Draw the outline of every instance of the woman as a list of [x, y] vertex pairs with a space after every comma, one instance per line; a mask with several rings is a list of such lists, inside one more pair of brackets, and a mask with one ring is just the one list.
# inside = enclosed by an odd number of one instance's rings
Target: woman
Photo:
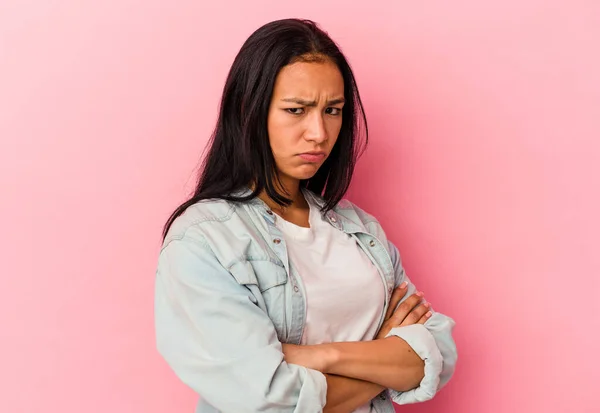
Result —
[[451, 333], [455, 322], [446, 316], [434, 312], [405, 275], [396, 246], [389, 242], [376, 219], [342, 198], [349, 186], [362, 138], [367, 138], [366, 120], [352, 71], [336, 44], [311, 21], [291, 19], [271, 22], [254, 32], [243, 45], [232, 66], [223, 93], [219, 117], [194, 195], [174, 212], [166, 224], [156, 279], [156, 325], [158, 350], [181, 379], [201, 396], [196, 412], [301, 412], [393, 412], [392, 401], [407, 403], [429, 400], [452, 376], [457, 355]]

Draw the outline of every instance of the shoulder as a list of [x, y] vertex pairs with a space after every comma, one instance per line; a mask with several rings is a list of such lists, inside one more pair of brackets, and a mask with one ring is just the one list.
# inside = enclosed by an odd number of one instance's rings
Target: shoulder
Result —
[[[378, 223], [378, 220], [372, 215], [361, 208], [356, 204], [347, 198], [344, 198], [338, 202], [333, 209], [333, 212], [357, 224], [363, 224]], [[313, 201], [318, 207], [322, 207], [326, 201], [320, 196], [311, 191], [307, 190], [304, 192], [309, 195], [311, 201]]]
[[372, 236], [376, 237], [389, 252], [390, 244], [386, 232], [377, 217], [356, 204], [356, 203], [345, 198], [338, 203], [334, 209], [334, 212], [340, 216], [346, 221], [351, 223], [353, 228], [360, 228]]
[[[344, 198], [337, 203], [332, 212], [342, 218], [345, 223], [344, 228], [349, 229], [363, 231], [375, 236], [383, 241], [388, 242], [384, 231], [379, 221], [375, 216], [361, 208], [355, 203], [347, 198]], [[318, 206], [322, 206], [325, 202], [323, 198], [311, 192], [310, 195], [315, 201]]]
[[235, 215], [237, 207], [235, 203], [219, 199], [201, 200], [190, 206], [179, 216], [174, 220], [165, 238], [164, 243], [166, 245], [174, 240], [180, 240], [185, 237], [194, 236], [201, 238], [202, 231], [202, 227], [215, 223], [221, 223], [229, 221]]
[[400, 261], [399, 253], [397, 247], [389, 240], [383, 227], [375, 216], [367, 212], [348, 199], [344, 199], [339, 202], [335, 209], [335, 212], [347, 219], [359, 224], [361, 226], [371, 235], [375, 237], [380, 241], [382, 246], [387, 250], [393, 264]]
[[337, 204], [334, 210], [338, 214], [343, 216], [348, 219], [359, 222], [365, 225], [372, 224], [379, 225], [379, 222], [375, 216], [369, 213], [360, 207], [355, 203], [346, 198], [344, 198]]
[[188, 207], [185, 212], [174, 220], [163, 242], [161, 253], [168, 251], [175, 253], [179, 251], [195, 252], [187, 256], [196, 262], [189, 265], [199, 265], [198, 259], [213, 266], [217, 263], [230, 271], [240, 263], [244, 265], [248, 261], [263, 261], [280, 262], [276, 254], [269, 247], [264, 238], [262, 224], [266, 227], [266, 223], [261, 223], [261, 218], [255, 207], [247, 202], [238, 202], [223, 200], [203, 200]]

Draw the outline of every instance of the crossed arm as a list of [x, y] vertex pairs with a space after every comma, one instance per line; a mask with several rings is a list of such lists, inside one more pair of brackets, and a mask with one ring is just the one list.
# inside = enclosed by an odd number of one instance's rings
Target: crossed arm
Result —
[[394, 293], [380, 333], [377, 340], [360, 342], [343, 342], [304, 346], [283, 344], [283, 352], [288, 363], [297, 364], [320, 371], [326, 375], [328, 385], [325, 412], [350, 412], [367, 402], [387, 388], [399, 391], [407, 391], [417, 387], [424, 376], [424, 363], [407, 342], [396, 336], [384, 338], [392, 326], [399, 326], [425, 322], [428, 317], [428, 304], [419, 302], [422, 295], [414, 295], [407, 299], [404, 304], [394, 311], [400, 299], [406, 292], [405, 284]]
[[321, 371], [327, 377], [327, 401], [324, 412], [350, 412], [367, 402], [387, 388], [392, 388], [399, 391], [405, 391], [418, 387], [424, 375], [424, 364], [421, 359], [404, 340], [397, 337], [391, 337], [367, 342], [351, 342], [324, 344], [313, 346], [282, 345], [286, 360], [290, 363], [298, 364]]
[[[174, 240], [162, 250], [157, 271], [155, 301], [155, 321], [158, 350], [180, 379], [200, 395], [203, 403], [222, 411], [245, 413], [268, 411], [295, 413], [310, 411], [349, 412], [366, 403], [386, 388], [393, 400], [399, 403], [413, 403], [430, 399], [452, 374], [456, 357], [456, 350], [451, 335], [453, 320], [435, 312], [423, 326], [410, 321], [404, 326], [396, 320], [397, 310], [384, 324], [375, 340], [370, 342], [338, 343], [315, 346], [292, 346], [280, 343], [272, 321], [258, 305], [256, 297], [260, 295], [255, 279], [250, 279], [246, 268], [242, 265], [225, 269], [199, 236], [189, 234], [179, 240]], [[437, 353], [436, 368], [427, 370], [432, 366], [422, 343]], [[397, 284], [407, 281], [398, 261], [394, 259]], [[402, 295], [414, 293], [415, 287], [408, 281], [408, 288]], [[305, 367], [317, 362], [316, 368]], [[394, 308], [392, 299], [388, 308]]]
[[327, 387], [326, 404], [323, 409], [323, 413], [346, 413], [351, 412], [360, 406], [364, 405], [383, 391], [385, 387], [377, 384], [347, 377], [325, 374], [327, 382]]

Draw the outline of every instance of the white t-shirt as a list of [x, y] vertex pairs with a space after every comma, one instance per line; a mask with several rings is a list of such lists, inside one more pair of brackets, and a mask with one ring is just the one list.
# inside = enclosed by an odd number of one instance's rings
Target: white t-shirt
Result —
[[[379, 321], [383, 311], [385, 296], [384, 285], [376, 268], [352, 237], [335, 228], [323, 219], [318, 209], [311, 205], [309, 216], [310, 228], [300, 227], [277, 216], [275, 223], [284, 235], [291, 265], [296, 269], [305, 287], [307, 307], [306, 322], [300, 344], [307, 345], [335, 342], [372, 340], [376, 334]], [[354, 413], [367, 413], [371, 412], [369, 403], [354, 411]]]

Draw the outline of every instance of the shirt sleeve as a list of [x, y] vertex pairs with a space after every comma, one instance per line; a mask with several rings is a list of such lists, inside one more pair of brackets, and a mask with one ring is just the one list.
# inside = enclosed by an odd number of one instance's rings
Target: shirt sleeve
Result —
[[[418, 324], [394, 328], [390, 332], [388, 336], [396, 335], [406, 341], [425, 362], [425, 376], [418, 387], [409, 391], [401, 392], [389, 389], [393, 401], [399, 404], [406, 404], [426, 401], [432, 399], [439, 390], [448, 383], [454, 372], [457, 359], [457, 350], [452, 334], [455, 324], [454, 320], [449, 317], [437, 312], [432, 309], [432, 315], [424, 325]], [[408, 282], [408, 290], [402, 301], [406, 299], [416, 291], [416, 287], [411, 283], [402, 266], [400, 255], [395, 245], [389, 242], [389, 248], [395, 272], [395, 284], [397, 288], [404, 281]]]
[[228, 270], [220, 264], [215, 255], [202, 240], [185, 238], [169, 242], [160, 253], [155, 286], [155, 325], [158, 350], [179, 378], [219, 411], [232, 412], [321, 412], [326, 402], [327, 385], [325, 376], [321, 372], [285, 362], [281, 344], [278, 339], [274, 325], [266, 313], [256, 305], [256, 299], [247, 287], [238, 283]]

